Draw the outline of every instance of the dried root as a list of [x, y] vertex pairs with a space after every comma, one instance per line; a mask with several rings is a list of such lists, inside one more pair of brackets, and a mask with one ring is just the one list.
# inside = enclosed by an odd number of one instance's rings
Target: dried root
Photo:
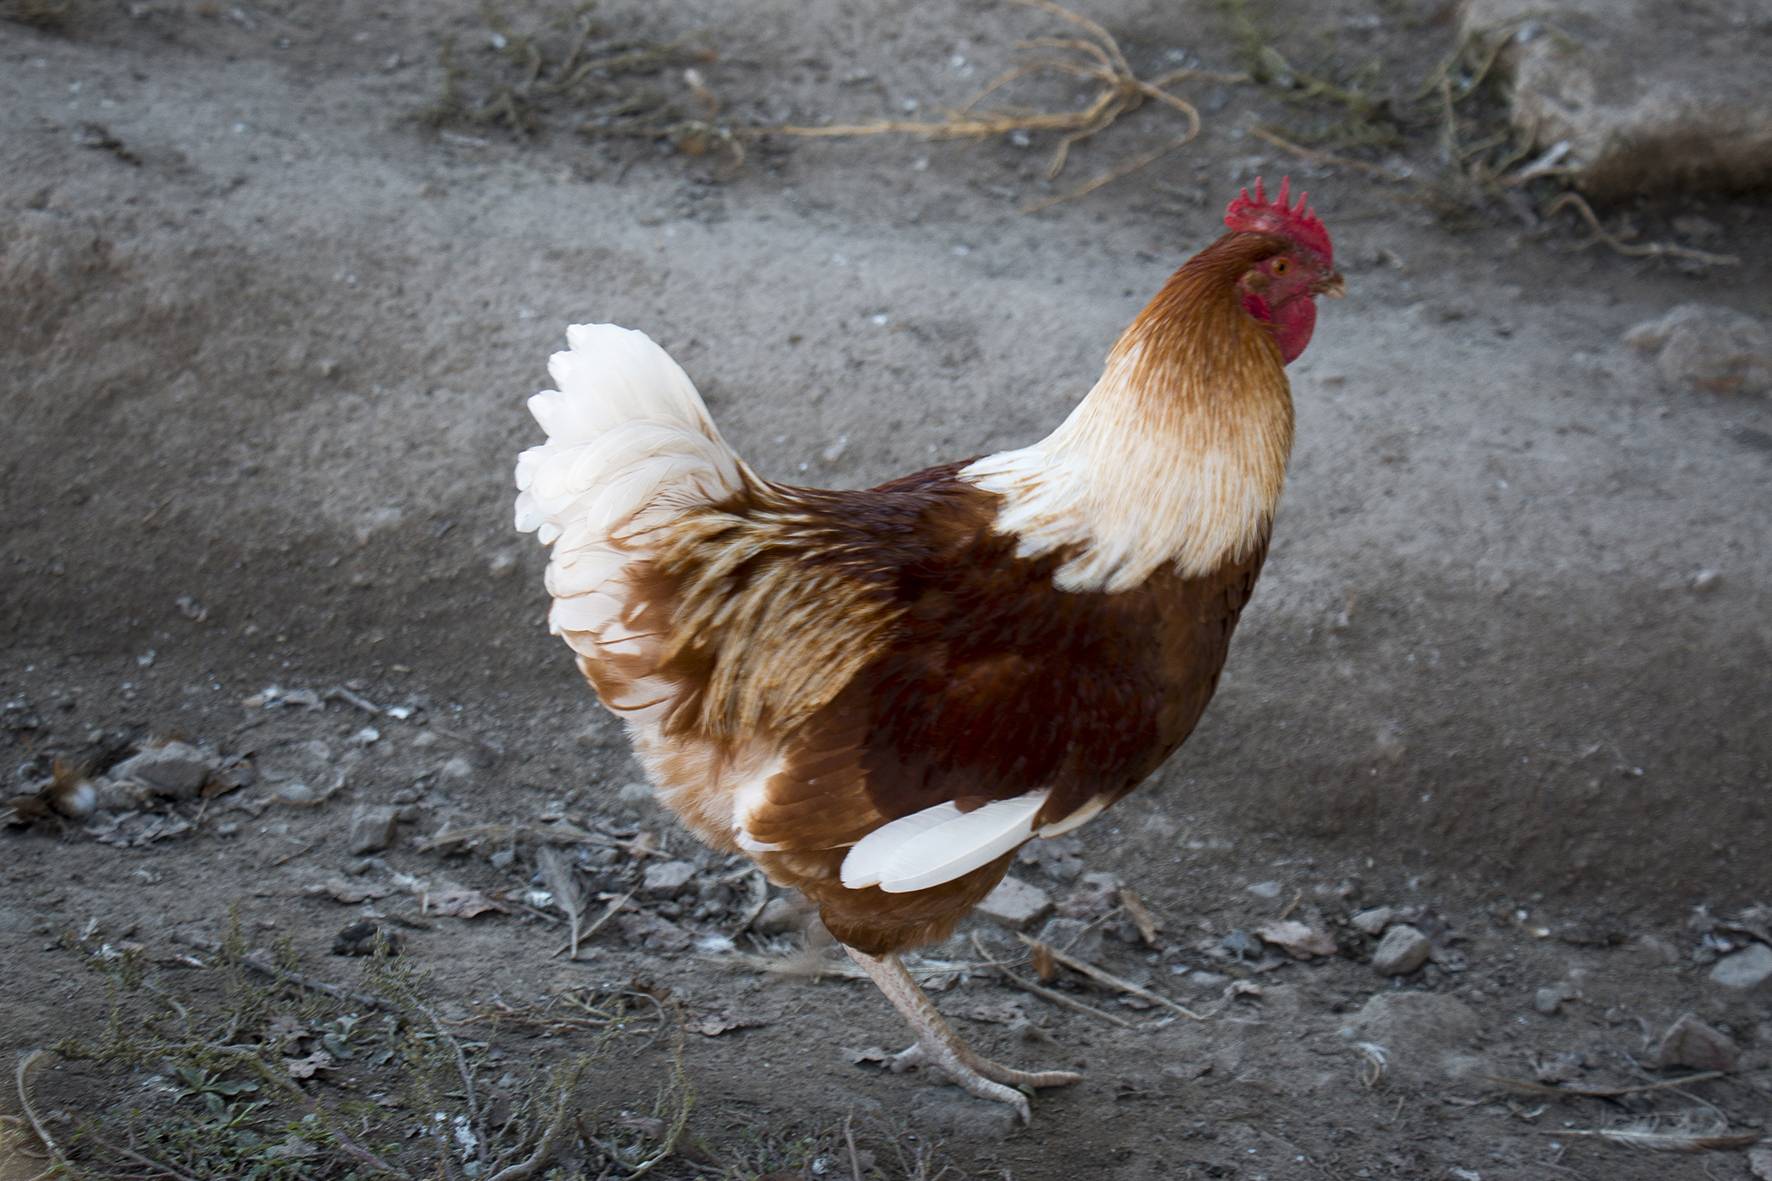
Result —
[[[1197, 79], [1226, 83], [1249, 82], [1249, 75], [1179, 68], [1148, 79], [1136, 75], [1113, 36], [1098, 23], [1051, 0], [1015, 0], [1021, 4], [1057, 17], [1078, 29], [1080, 35], [1036, 37], [1018, 45], [1031, 57], [999, 75], [949, 117], [939, 120], [886, 120], [860, 124], [755, 126], [736, 133], [751, 138], [773, 135], [806, 138], [845, 138], [882, 135], [910, 135], [932, 140], [987, 138], [1015, 133], [1059, 133], [1061, 138], [1049, 162], [1046, 176], [1056, 178], [1064, 169], [1072, 147], [1110, 127], [1121, 117], [1151, 101], [1180, 115], [1186, 124], [1183, 133], [1158, 148], [1142, 153], [1070, 191], [1023, 207], [1029, 213], [1083, 196], [1144, 167], [1196, 138], [1202, 126], [1197, 107], [1169, 89], [1181, 81]], [[1018, 80], [1042, 74], [1067, 76], [1095, 83], [1096, 90], [1085, 106], [1069, 111], [978, 111], [980, 103]]]

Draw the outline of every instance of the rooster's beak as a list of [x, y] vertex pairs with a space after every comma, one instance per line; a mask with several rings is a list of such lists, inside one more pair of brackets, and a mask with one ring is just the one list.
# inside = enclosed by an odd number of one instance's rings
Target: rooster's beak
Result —
[[1316, 285], [1315, 293], [1330, 299], [1339, 299], [1345, 295], [1345, 283], [1342, 275], [1338, 272], [1332, 272], [1329, 276]]

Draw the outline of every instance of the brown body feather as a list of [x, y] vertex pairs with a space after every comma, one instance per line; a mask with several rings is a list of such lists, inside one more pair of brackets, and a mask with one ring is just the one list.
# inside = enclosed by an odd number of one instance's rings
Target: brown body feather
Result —
[[[581, 666], [609, 706], [631, 715], [638, 750], [665, 801], [710, 845], [733, 852], [743, 843], [773, 880], [807, 892], [838, 939], [874, 956], [939, 939], [1000, 880], [1014, 851], [941, 885], [905, 893], [843, 887], [838, 873], [850, 846], [885, 823], [951, 800], [962, 810], [1049, 789], [1035, 827], [1090, 813], [1130, 792], [1185, 740], [1211, 699], [1238, 619], [1259, 574], [1291, 436], [1291, 405], [1279, 353], [1265, 330], [1240, 309], [1232, 287], [1249, 266], [1280, 248], [1263, 235], [1229, 234], [1181, 269], [1114, 348], [1125, 373], [1092, 392], [1077, 438], [1143, 431], [1135, 482], [1116, 471], [1114, 489], [1187, 476], [1201, 487], [1184, 500], [1201, 519], [1140, 518], [1123, 491], [1073, 490], [1097, 517], [1064, 516], [1046, 546], [1007, 526], [1013, 497], [968, 478], [966, 464], [938, 467], [865, 491], [827, 491], [776, 486], [746, 475], [742, 491], [720, 504], [689, 508], [645, 537], [646, 555], [629, 570], [620, 651], [578, 636]], [[1088, 537], [1073, 535], [1092, 518], [1174, 543], [1130, 586], [1061, 590], [1061, 571], [1086, 569]], [[1069, 488], [1043, 488], [1040, 503], [1066, 505]], [[1199, 482], [1207, 449], [1216, 484]], [[1125, 561], [1103, 566], [1124, 583]]]

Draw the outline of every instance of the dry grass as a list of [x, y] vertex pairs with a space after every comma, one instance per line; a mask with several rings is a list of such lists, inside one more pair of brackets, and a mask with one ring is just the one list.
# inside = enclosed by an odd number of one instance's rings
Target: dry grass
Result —
[[[487, 1044], [439, 1015], [430, 982], [398, 957], [364, 959], [360, 989], [321, 980], [297, 970], [287, 949], [270, 956], [247, 948], [237, 923], [206, 958], [182, 955], [153, 960], [144, 947], [68, 941], [68, 947], [106, 980], [110, 1013], [102, 1036], [68, 1040], [22, 1059], [16, 1077], [20, 1107], [47, 1159], [66, 1176], [228, 1177], [297, 1181], [370, 1176], [521, 1181], [558, 1166], [592, 1176], [620, 1161], [622, 1176], [641, 1176], [675, 1155], [695, 1100], [684, 1071], [681, 1033], [667, 1005], [603, 998], [600, 1023], [581, 1022], [527, 1067], [499, 1064]], [[648, 1094], [613, 1095], [602, 1063], [619, 1043], [625, 1059], [650, 1052], [660, 1071]], [[49, 1085], [42, 1065], [55, 1057], [78, 1068]], [[658, 1129], [620, 1123], [622, 1110], [649, 1110]], [[72, 1114], [63, 1128], [52, 1128], [39, 1116], [49, 1105]], [[181, 993], [162, 983], [162, 962], [180, 966]], [[58, 1090], [47, 1105], [35, 1092], [46, 1085]]]
[[[927, 1143], [899, 1128], [754, 1126], [754, 1113], [697, 1115], [696, 1094], [685, 1063], [685, 1025], [674, 1001], [645, 987], [572, 989], [533, 1005], [486, 999], [462, 1014], [448, 1009], [434, 984], [401, 958], [383, 954], [351, 961], [334, 961], [328, 973], [301, 963], [289, 948], [249, 948], [237, 920], [199, 955], [96, 938], [64, 940], [67, 951], [104, 982], [109, 1004], [103, 1028], [32, 1052], [16, 1064], [13, 1086], [18, 1117], [0, 1117], [0, 1159], [25, 1163], [32, 1181], [135, 1177], [195, 1181], [219, 1176], [242, 1181], [541, 1181], [542, 1178], [704, 1178], [831, 1177], [848, 1181], [964, 1181]], [[338, 981], [341, 962], [359, 966], [361, 980]], [[696, 1124], [720, 1129], [711, 1143]]]

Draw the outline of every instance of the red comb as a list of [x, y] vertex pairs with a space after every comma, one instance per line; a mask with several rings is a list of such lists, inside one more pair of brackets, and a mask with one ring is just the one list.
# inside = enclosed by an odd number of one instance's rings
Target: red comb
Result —
[[1253, 199], [1246, 188], [1227, 207], [1224, 224], [1233, 231], [1278, 234], [1322, 255], [1325, 261], [1332, 261], [1332, 246], [1326, 229], [1307, 204], [1308, 193], [1300, 192], [1296, 205], [1290, 205], [1290, 176], [1283, 178], [1276, 200], [1269, 202], [1259, 176], [1255, 181]]

